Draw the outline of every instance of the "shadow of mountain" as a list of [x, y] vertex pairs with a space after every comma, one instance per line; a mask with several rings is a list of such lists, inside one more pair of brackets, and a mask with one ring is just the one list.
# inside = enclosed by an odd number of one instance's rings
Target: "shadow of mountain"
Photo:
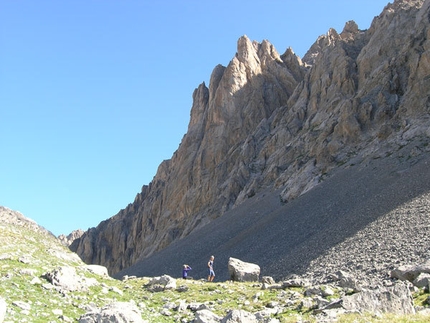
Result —
[[159, 276], [165, 274], [180, 278], [182, 264], [187, 263], [193, 268], [192, 275], [195, 279], [205, 278], [207, 274], [206, 265], [210, 255], [215, 255], [216, 280], [220, 281], [229, 280], [227, 265], [228, 258], [233, 257], [261, 265], [261, 274], [281, 279], [290, 274], [303, 274], [311, 261], [388, 212], [416, 197], [430, 191], [430, 153], [415, 158], [402, 161], [400, 156], [394, 156], [340, 169], [318, 186], [288, 204], [281, 204], [278, 192], [269, 190], [257, 195], [209, 224], [157, 253], [118, 273], [116, 279], [125, 275], [148, 276]]

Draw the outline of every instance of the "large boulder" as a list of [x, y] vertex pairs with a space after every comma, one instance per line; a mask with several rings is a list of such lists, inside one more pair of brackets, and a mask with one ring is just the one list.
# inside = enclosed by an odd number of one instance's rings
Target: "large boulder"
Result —
[[105, 307], [91, 311], [83, 315], [79, 319], [79, 323], [97, 323], [101, 322], [118, 323], [142, 323], [147, 322], [142, 319], [140, 311], [134, 303], [126, 302], [117, 302], [105, 306]]
[[342, 307], [349, 311], [353, 311], [368, 312], [377, 314], [388, 313], [392, 313], [402, 315], [414, 314], [415, 311], [411, 294], [409, 289], [405, 284], [401, 283], [402, 284], [397, 284], [391, 287], [382, 288], [375, 290], [362, 290], [361, 292], [351, 295], [342, 297]]
[[242, 282], [251, 281], [258, 281], [260, 273], [260, 267], [257, 265], [252, 263], [248, 263], [235, 258], [230, 257], [228, 264], [228, 269], [231, 281], [238, 281]]
[[396, 278], [401, 280], [413, 282], [420, 274], [425, 273], [430, 273], [430, 260], [418, 265], [407, 265], [401, 266], [393, 270], [392, 270], [390, 274], [392, 278]]
[[45, 274], [46, 279], [53, 285], [64, 291], [84, 291], [88, 289], [88, 287], [93, 286], [99, 284], [96, 279], [88, 278], [78, 275], [75, 268], [70, 266], [60, 266], [52, 271]]

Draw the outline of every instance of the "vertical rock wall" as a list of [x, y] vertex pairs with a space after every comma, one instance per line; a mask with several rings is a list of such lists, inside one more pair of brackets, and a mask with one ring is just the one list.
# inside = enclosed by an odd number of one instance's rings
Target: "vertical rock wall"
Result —
[[430, 95], [429, 16], [429, 1], [416, 0], [412, 1], [397, 0], [376, 17], [368, 30], [363, 31], [352, 21], [346, 23], [344, 30], [340, 33], [332, 29], [325, 35], [319, 38], [302, 60], [289, 49], [281, 56], [267, 40], [261, 43], [253, 42], [245, 36], [238, 39], [237, 53], [226, 67], [219, 65], [214, 68], [208, 88], [203, 82], [194, 92], [189, 127], [179, 147], [170, 160], [162, 161], [152, 182], [143, 188], [134, 201], [116, 215], [88, 231], [71, 245], [71, 249], [79, 254], [85, 262], [104, 265], [113, 274], [152, 254], [222, 214], [266, 187], [283, 188], [280, 199], [287, 202], [317, 185], [332, 169], [353, 159], [358, 162], [370, 156], [385, 156], [413, 138], [422, 138], [422, 149], [428, 144], [429, 130]]

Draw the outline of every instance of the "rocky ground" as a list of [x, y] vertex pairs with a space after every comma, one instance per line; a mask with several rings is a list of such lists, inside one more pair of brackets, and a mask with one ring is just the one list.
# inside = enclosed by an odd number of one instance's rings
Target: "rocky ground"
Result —
[[430, 193], [426, 193], [384, 215], [344, 241], [333, 247], [326, 253], [313, 260], [310, 264], [306, 276], [322, 282], [332, 273], [339, 269], [351, 272], [365, 285], [377, 285], [389, 279], [390, 271], [401, 265], [414, 265], [430, 259], [430, 238], [428, 233], [430, 226]]

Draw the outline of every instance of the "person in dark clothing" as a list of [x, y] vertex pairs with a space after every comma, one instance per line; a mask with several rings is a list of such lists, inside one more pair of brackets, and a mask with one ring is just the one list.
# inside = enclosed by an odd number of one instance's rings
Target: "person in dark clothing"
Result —
[[185, 264], [184, 263], [182, 273], [182, 277], [183, 279], [187, 279], [188, 277], [188, 271], [192, 270], [192, 269], [189, 265]]

